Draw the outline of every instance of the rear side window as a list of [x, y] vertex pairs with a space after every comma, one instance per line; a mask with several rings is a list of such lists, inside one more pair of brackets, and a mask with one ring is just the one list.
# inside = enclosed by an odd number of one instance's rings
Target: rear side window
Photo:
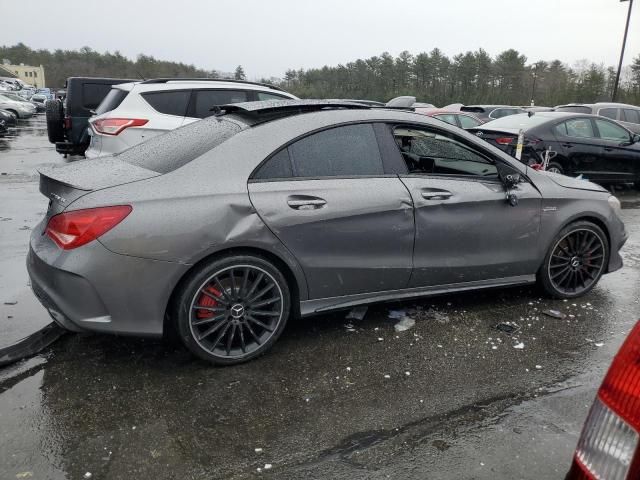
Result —
[[292, 175], [292, 167], [288, 150], [288, 148], [284, 148], [266, 162], [257, 172], [254, 178], [259, 179], [271, 179], [290, 178]]
[[384, 174], [382, 160], [373, 126], [369, 124], [363, 124], [338, 127], [316, 133], [302, 139], [283, 149], [266, 162], [257, 172], [254, 178], [259, 179], [270, 179], [294, 177], [314, 177], [367, 176]]
[[395, 127], [394, 136], [397, 144], [407, 165], [410, 174], [455, 175], [490, 177], [497, 177], [497, 168], [495, 164], [451, 134], [428, 129], [408, 127]]
[[640, 124], [640, 111], [631, 109], [624, 109], [624, 121], [631, 123]]
[[295, 177], [323, 177], [380, 175], [384, 173], [382, 161], [373, 126], [369, 124], [351, 125], [334, 128], [311, 135], [296, 142], [289, 147], [289, 153], [292, 159], [293, 173]]
[[190, 90], [181, 90], [177, 91], [169, 91], [151, 92], [143, 93], [142, 96], [147, 102], [153, 108], [160, 113], [178, 116], [185, 116], [190, 96]]
[[288, 100], [289, 98], [285, 96], [271, 93], [261, 92], [257, 92], [257, 98], [259, 101], [276, 100]]
[[82, 86], [82, 106], [87, 109], [96, 109], [110, 91], [113, 85], [108, 84], [84, 83]]
[[575, 119], [569, 120], [558, 125], [554, 129], [558, 134], [565, 136], [580, 138], [591, 138], [595, 137], [590, 119], [586, 118]]
[[129, 93], [128, 91], [117, 88], [112, 88], [104, 99], [99, 105], [96, 109], [96, 115], [100, 115], [107, 112], [114, 110], [119, 106]]
[[600, 109], [598, 113], [599, 115], [610, 119], [615, 120], [617, 119], [618, 109], [614, 108], [602, 108], [604, 109]]
[[238, 90], [195, 90], [194, 92], [195, 98], [193, 112], [188, 115], [197, 118], [205, 118], [213, 115], [212, 108], [216, 106], [238, 103], [249, 101], [248, 94], [246, 91]]

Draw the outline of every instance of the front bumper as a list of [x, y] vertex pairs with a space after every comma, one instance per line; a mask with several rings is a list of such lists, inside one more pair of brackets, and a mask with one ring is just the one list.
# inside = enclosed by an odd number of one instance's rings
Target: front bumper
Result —
[[60, 326], [73, 331], [90, 331], [142, 336], [162, 336], [165, 312], [173, 287], [187, 269], [187, 265], [143, 259], [114, 253], [107, 249], [97, 240], [77, 249], [68, 251], [59, 249], [47, 236], [42, 235], [42, 224], [32, 232], [30, 248], [27, 257], [27, 268], [34, 293], [53, 318]]

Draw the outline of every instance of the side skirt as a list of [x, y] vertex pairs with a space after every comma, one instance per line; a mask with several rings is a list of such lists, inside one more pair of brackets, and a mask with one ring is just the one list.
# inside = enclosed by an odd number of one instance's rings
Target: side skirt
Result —
[[425, 287], [418, 287], [407, 289], [366, 293], [344, 296], [302, 301], [300, 305], [301, 316], [307, 316], [337, 309], [346, 308], [368, 303], [381, 302], [424, 296], [432, 296], [455, 292], [478, 289], [520, 285], [533, 283], [537, 280], [535, 275], [523, 275], [494, 279]]

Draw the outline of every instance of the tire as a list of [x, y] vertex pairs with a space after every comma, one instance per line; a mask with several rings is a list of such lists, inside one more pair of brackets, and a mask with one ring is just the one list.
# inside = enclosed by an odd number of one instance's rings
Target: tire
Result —
[[543, 263], [538, 272], [538, 281], [547, 294], [555, 298], [566, 299], [578, 297], [588, 293], [598, 282], [607, 267], [610, 253], [607, 237], [601, 228], [589, 221], [577, 221], [563, 228], [552, 241]]
[[559, 163], [555, 162], [550, 162], [545, 170], [557, 173], [564, 174], [564, 171], [562, 167]]
[[46, 121], [48, 138], [50, 143], [62, 142], [65, 138], [64, 127], [64, 115], [62, 102], [58, 99], [48, 100], [45, 103]]
[[173, 316], [180, 337], [185, 346], [196, 356], [215, 365], [232, 365], [248, 361], [266, 353], [277, 340], [284, 329], [290, 314], [291, 306], [290, 290], [283, 274], [273, 265], [262, 257], [250, 255], [234, 255], [213, 261], [196, 269], [181, 286], [174, 303]]

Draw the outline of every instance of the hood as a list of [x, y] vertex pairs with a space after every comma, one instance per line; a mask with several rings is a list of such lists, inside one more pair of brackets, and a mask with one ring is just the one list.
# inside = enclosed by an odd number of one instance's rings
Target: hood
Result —
[[608, 191], [601, 186], [584, 179], [580, 179], [566, 176], [566, 175], [543, 171], [537, 173], [545, 175], [558, 185], [565, 188], [590, 191], [594, 191], [608, 193]]

